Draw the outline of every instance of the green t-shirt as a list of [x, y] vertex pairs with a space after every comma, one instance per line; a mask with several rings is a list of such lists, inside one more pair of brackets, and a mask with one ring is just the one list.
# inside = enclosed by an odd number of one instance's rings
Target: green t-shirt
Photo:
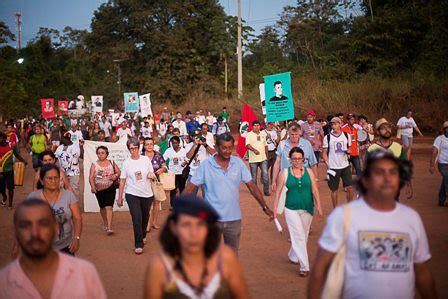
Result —
[[306, 210], [309, 214], [313, 215], [314, 211], [314, 205], [312, 193], [312, 185], [310, 177], [307, 168], [304, 168], [304, 173], [301, 178], [296, 178], [292, 173], [290, 168], [288, 168], [288, 177], [285, 184], [288, 189], [286, 196], [285, 208], [292, 210]]
[[45, 149], [45, 135], [41, 134], [42, 135], [35, 135], [31, 136], [31, 146], [33, 153], [34, 154], [38, 154], [42, 153]]
[[227, 124], [229, 121], [229, 112], [225, 111], [223, 111], [222, 113], [221, 111], [221, 115], [226, 121]]

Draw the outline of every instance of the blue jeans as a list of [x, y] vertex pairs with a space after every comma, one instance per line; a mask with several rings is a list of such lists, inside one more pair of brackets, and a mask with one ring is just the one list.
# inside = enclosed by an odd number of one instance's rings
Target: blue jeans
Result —
[[361, 168], [359, 156], [350, 156], [349, 162], [350, 161], [351, 165], [352, 164], [355, 169], [356, 175], [358, 179], [361, 175]]
[[439, 204], [443, 206], [446, 200], [448, 189], [448, 164], [444, 163], [440, 163], [438, 164], [439, 172], [440, 172], [442, 176], [442, 180], [439, 192]]
[[269, 194], [269, 190], [268, 169], [268, 160], [264, 160], [266, 161], [249, 163], [252, 179], [257, 186], [258, 172], [258, 168], [261, 168], [261, 172], [263, 187], [263, 191], [265, 195]]

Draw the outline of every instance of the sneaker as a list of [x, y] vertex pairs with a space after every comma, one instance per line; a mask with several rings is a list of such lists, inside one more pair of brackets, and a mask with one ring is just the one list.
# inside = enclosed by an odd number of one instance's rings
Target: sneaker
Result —
[[7, 199], [5, 198], [3, 198], [1, 202], [2, 207], [3, 206], [6, 206], [6, 203]]
[[136, 248], [135, 250], [135, 254], [139, 255], [143, 253], [143, 248]]
[[106, 231], [107, 235], [111, 235], [115, 233], [114, 232], [112, 229], [107, 229]]

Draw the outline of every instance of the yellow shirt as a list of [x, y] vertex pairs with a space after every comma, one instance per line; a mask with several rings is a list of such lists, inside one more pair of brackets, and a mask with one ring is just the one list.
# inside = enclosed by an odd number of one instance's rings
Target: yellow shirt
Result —
[[257, 156], [253, 151], [249, 150], [248, 149], [249, 155], [249, 163], [253, 163], [260, 162], [267, 160], [265, 148], [267, 146], [266, 139], [266, 135], [265, 135], [260, 132], [257, 134], [252, 131], [248, 133], [247, 132], [246, 141], [246, 146], [250, 145], [260, 153]]

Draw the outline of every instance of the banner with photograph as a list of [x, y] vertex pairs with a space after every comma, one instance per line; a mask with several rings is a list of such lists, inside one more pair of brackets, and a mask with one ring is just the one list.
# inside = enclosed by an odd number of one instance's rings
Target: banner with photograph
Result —
[[[124, 137], [115, 143], [107, 142], [101, 142], [85, 140], [84, 145], [84, 155], [83, 166], [84, 168], [83, 173], [85, 185], [84, 190], [84, 212], [99, 212], [100, 210], [95, 194], [92, 193], [89, 182], [90, 166], [91, 168], [92, 163], [98, 160], [96, 153], [97, 147], [102, 145], [107, 147], [109, 151], [108, 159], [115, 162], [120, 169], [122, 168], [123, 161], [127, 159], [130, 155], [130, 154], [126, 146], [127, 138], [128, 137]], [[125, 200], [124, 201], [123, 207], [119, 208], [115, 201], [113, 209], [115, 211], [128, 211], [129, 209], [127, 204]], [[118, 198], [118, 190], [117, 188], [115, 200], [119, 199]]]
[[55, 117], [54, 104], [54, 99], [52, 98], [42, 98], [44, 99], [40, 99], [41, 103], [42, 114], [42, 118], [53, 118]]
[[275, 74], [274, 75], [264, 76], [266, 111], [267, 121], [269, 122], [282, 121], [289, 120], [294, 118], [294, 107], [292, 95], [291, 80], [290, 71], [285, 73]]
[[145, 117], [149, 115], [153, 116], [152, 111], [151, 104], [150, 93], [149, 93], [139, 96], [140, 104], [140, 108], [142, 117]]
[[139, 112], [139, 100], [138, 93], [136, 92], [132, 92], [128, 93], [124, 93], [124, 98], [125, 112]]
[[265, 117], [266, 115], [266, 107], [265, 94], [265, 90], [264, 83], [260, 83], [262, 84], [259, 84], [260, 102], [261, 100], [262, 113]]
[[103, 96], [91, 96], [92, 109], [92, 113], [102, 112], [103, 110]]
[[69, 101], [67, 100], [58, 100], [58, 115], [67, 115], [68, 113], [68, 107]]
[[118, 121], [120, 117], [120, 114], [118, 113], [110, 113], [111, 120], [111, 124], [113, 127], [117, 127], [118, 125]]

